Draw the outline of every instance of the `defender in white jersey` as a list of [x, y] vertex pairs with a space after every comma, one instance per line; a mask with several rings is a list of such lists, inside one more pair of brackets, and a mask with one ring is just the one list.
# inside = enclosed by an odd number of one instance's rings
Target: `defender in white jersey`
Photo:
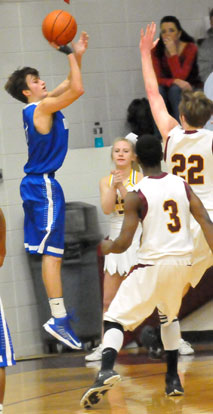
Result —
[[84, 408], [88, 408], [99, 402], [103, 396], [120, 378], [119, 374], [112, 369], [118, 352], [121, 348], [123, 340], [123, 329], [132, 330], [153, 312], [154, 308], [158, 307], [160, 313], [161, 327], [161, 336], [167, 358], [166, 395], [182, 395], [184, 391], [177, 372], [178, 350], [180, 335], [179, 325], [176, 321], [175, 315], [179, 312], [182, 299], [183, 291], [190, 277], [190, 268], [193, 243], [189, 226], [191, 212], [202, 228], [209, 246], [213, 251], [213, 225], [203, 204], [184, 180], [171, 174], [162, 173], [161, 168], [162, 151], [161, 144], [158, 138], [147, 135], [139, 138], [136, 145], [136, 152], [142, 166], [144, 177], [135, 187], [135, 191], [127, 194], [124, 207], [124, 222], [119, 236], [114, 241], [108, 240], [102, 242], [101, 246], [103, 254], [116, 253], [123, 253], [130, 245], [140, 219], [143, 223], [143, 232], [138, 265], [130, 271], [130, 275], [124, 280], [104, 317], [105, 334], [103, 341], [102, 365], [95, 382], [85, 393], [82, 398], [81, 404]]
[[[3, 406], [5, 389], [6, 379], [6, 375], [5, 368], [16, 364], [15, 360], [15, 356], [9, 329], [6, 320], [2, 303], [1, 298], [0, 299], [0, 414], [3, 413]], [[3, 264], [6, 253], [6, 224], [5, 220], [4, 215], [0, 208], [0, 268]]]
[[[172, 117], [169, 114], [163, 99], [159, 92], [157, 80], [152, 63], [151, 50], [157, 43], [154, 39], [157, 26], [153, 23], [147, 26], [146, 33], [141, 30], [141, 37], [140, 46], [142, 61], [142, 69], [147, 95], [155, 122], [162, 136], [165, 147], [165, 152], [164, 159], [168, 167], [168, 171], [183, 178], [189, 183], [193, 190], [201, 199], [211, 218], [213, 218], [213, 132], [203, 128], [206, 123], [213, 113], [213, 102], [207, 98], [202, 91], [194, 91], [186, 90], [182, 92], [182, 98], [179, 106], [180, 120], [180, 124]], [[190, 285], [194, 287], [198, 284], [206, 269], [213, 264], [213, 256], [204, 238], [199, 224], [192, 218], [190, 223], [194, 241], [193, 264], [191, 276]]]
[[[210, 216], [213, 220], [213, 132], [206, 129], [185, 130], [179, 125], [171, 130], [165, 144], [164, 160], [166, 163], [169, 171], [184, 178], [190, 185], [202, 201]], [[190, 283], [193, 288], [197, 285], [207, 268], [213, 264], [213, 258], [212, 253], [207, 244], [200, 227], [192, 216], [190, 226], [192, 231], [194, 242], [192, 277]]]
[[[134, 144], [125, 138], [117, 138], [112, 145], [111, 157], [114, 164], [114, 168], [109, 176], [103, 177], [100, 181], [100, 185], [101, 205], [104, 213], [110, 216], [110, 229], [109, 238], [113, 240], [119, 235], [122, 226], [124, 215], [124, 199], [128, 191], [132, 191], [136, 183], [142, 178], [142, 174], [135, 169], [135, 149]], [[123, 254], [110, 254], [105, 258], [104, 269], [103, 307], [103, 313], [107, 310], [121, 283], [128, 273], [131, 267], [135, 265], [137, 261], [137, 249], [139, 248], [141, 232], [141, 226], [138, 226], [131, 245]], [[102, 344], [101, 344], [85, 357], [86, 361], [100, 360], [102, 353]]]

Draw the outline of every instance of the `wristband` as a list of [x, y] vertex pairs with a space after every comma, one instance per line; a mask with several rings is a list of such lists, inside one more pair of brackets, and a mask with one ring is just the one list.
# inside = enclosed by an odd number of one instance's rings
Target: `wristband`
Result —
[[58, 50], [61, 52], [66, 54], [67, 55], [72, 54], [70, 53], [74, 53], [73, 49], [69, 46], [67, 45], [61, 45], [63, 46], [59, 46]]

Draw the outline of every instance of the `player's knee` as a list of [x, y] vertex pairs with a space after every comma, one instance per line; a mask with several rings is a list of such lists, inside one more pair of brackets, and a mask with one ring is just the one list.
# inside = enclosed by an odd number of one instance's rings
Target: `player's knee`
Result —
[[104, 321], [104, 332], [105, 334], [108, 330], [113, 329], [117, 329], [121, 331], [123, 334], [124, 330], [122, 325], [116, 322], [106, 321]]
[[62, 257], [60, 257], [49, 255], [44, 254], [42, 257], [42, 261], [45, 262], [57, 263], [61, 263], [62, 261]]
[[[162, 327], [167, 326], [168, 322], [168, 318], [167, 315], [163, 314], [158, 308], [158, 313], [160, 321], [161, 328]], [[172, 321], [171, 323], [174, 323], [179, 321], [177, 315]]]

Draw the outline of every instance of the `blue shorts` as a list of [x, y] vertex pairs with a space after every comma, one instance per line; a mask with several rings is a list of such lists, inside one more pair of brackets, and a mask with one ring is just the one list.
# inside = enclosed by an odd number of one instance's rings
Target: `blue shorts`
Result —
[[15, 360], [15, 356], [12, 343], [10, 334], [8, 326], [5, 318], [4, 311], [1, 300], [0, 298], [0, 367], [4, 367], [11, 366], [16, 364]]
[[28, 174], [23, 179], [20, 187], [20, 191], [23, 202], [23, 206], [25, 215], [24, 224], [24, 244], [27, 251], [32, 254], [46, 254], [62, 258], [64, 250], [64, 239], [65, 217], [65, 203], [63, 191], [59, 183], [55, 179], [53, 174]]

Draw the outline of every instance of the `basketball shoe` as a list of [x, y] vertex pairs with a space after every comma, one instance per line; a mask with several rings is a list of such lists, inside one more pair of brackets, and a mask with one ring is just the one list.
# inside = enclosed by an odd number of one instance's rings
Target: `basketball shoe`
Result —
[[184, 394], [184, 390], [181, 384], [178, 374], [176, 374], [173, 376], [166, 374], [166, 387], [165, 392], [167, 396], [179, 396]]
[[178, 351], [180, 355], [190, 355], [194, 354], [194, 350], [189, 342], [185, 341], [182, 337], [180, 340]]
[[99, 372], [94, 383], [83, 395], [80, 402], [81, 407], [88, 409], [99, 402], [103, 397], [107, 391], [109, 391], [119, 380], [120, 382], [120, 376], [116, 371], [109, 369], [111, 370], [105, 370], [99, 371]]
[[92, 349], [93, 352], [92, 352], [89, 354], [85, 356], [85, 360], [88, 361], [98, 361], [102, 359], [102, 355], [103, 345], [101, 344], [97, 347]]
[[66, 316], [62, 318], [55, 318], [53, 317], [48, 320], [43, 326], [46, 331], [57, 339], [65, 344], [69, 347], [73, 349], [78, 349], [78, 350], [82, 349], [82, 344], [72, 329], [69, 322], [70, 318], [69, 316]]

